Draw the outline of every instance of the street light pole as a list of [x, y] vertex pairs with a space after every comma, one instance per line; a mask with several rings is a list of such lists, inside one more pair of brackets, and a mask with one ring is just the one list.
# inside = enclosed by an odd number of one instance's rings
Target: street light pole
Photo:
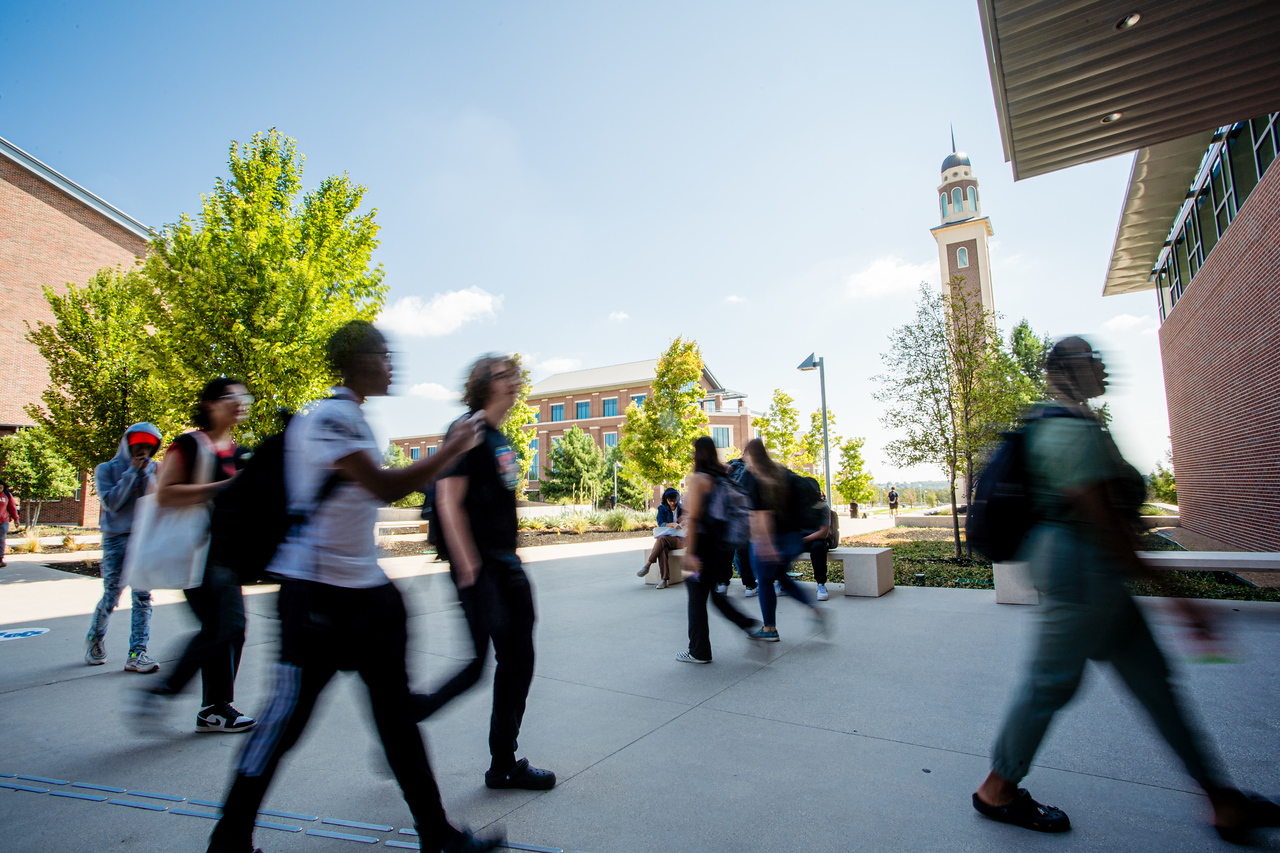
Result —
[[820, 383], [823, 429], [824, 475], [828, 505], [834, 505], [834, 497], [832, 491], [829, 444], [828, 416], [825, 389], [825, 362], [823, 357], [814, 358], [816, 354], [813, 353], [797, 368], [802, 371], [810, 371], [816, 368], [820, 374]]
[[613, 507], [617, 508], [618, 492], [617, 479], [620, 462], [615, 461], [613, 468], [614, 487], [613, 490]]

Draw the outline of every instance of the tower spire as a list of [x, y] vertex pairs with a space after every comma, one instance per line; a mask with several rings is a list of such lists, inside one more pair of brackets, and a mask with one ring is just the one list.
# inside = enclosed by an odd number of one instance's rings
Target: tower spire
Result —
[[951, 128], [951, 133], [952, 153], [956, 153], [956, 145], [954, 135], [954, 127], [952, 123]]

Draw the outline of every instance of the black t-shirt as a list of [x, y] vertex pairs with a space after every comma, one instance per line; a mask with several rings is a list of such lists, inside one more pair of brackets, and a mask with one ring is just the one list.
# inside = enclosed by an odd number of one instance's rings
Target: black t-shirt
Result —
[[483, 564], [516, 564], [517, 526], [516, 504], [520, 475], [520, 466], [517, 454], [500, 431], [486, 424], [482, 441], [455, 463], [445, 477], [466, 477], [468, 481], [466, 494], [463, 505], [468, 517], [470, 531]]
[[[232, 442], [222, 447], [216, 453], [216, 459], [212, 471], [211, 482], [218, 482], [231, 478], [242, 466], [248, 452]], [[188, 484], [193, 482], [195, 462], [203, 445], [198, 444], [193, 432], [180, 434], [171, 444], [170, 451], [176, 450], [181, 458], [184, 474], [182, 482]]]
[[783, 499], [779, 502], [771, 501], [758, 478], [747, 471], [742, 483], [750, 498], [753, 511], [768, 511], [773, 513], [775, 534], [785, 534], [794, 532], [798, 529], [794, 523], [789, 510], [790, 494], [790, 476], [785, 473], [781, 491]]

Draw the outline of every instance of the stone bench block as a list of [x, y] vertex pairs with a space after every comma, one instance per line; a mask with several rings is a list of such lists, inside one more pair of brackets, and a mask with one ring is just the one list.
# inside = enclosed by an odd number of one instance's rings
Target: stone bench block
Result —
[[837, 561], [842, 564], [844, 577], [844, 594], [848, 596], [879, 597], [894, 588], [894, 574], [891, 548], [846, 548], [842, 547], [829, 552], [828, 561]]
[[[668, 553], [670, 573], [669, 585], [683, 583], [685, 579], [683, 564], [685, 549], [679, 549]], [[661, 580], [659, 567], [656, 561], [651, 566], [649, 571], [644, 577], [645, 584], [656, 585]]]
[[994, 562], [993, 569], [994, 583], [997, 603], [1004, 604], [1037, 605], [1040, 603], [1040, 593], [1032, 581], [1028, 562]]

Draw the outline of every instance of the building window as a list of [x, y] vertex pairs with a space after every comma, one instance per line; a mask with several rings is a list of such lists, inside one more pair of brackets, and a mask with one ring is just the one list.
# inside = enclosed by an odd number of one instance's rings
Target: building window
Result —
[[431, 446], [427, 448], [427, 453], [428, 457], [435, 455], [438, 449], [438, 446]]
[[618, 443], [618, 433], [614, 432], [604, 433], [604, 445], [607, 451], [616, 447]]
[[942, 217], [945, 218], [948, 214], [948, 208], [947, 195], [945, 192], [940, 194], [940, 208]]
[[646, 395], [632, 395], [631, 398], [631, 402], [638, 407], [642, 407], [644, 404], [646, 399]]
[[730, 429], [727, 427], [713, 427], [711, 431], [714, 443], [717, 448], [728, 448], [730, 445]]
[[952, 206], [955, 212], [958, 213], [963, 211], [962, 191], [958, 187], [953, 189], [951, 194], [952, 198]]
[[603, 399], [602, 404], [603, 409], [602, 414], [603, 417], [616, 417], [618, 413], [617, 410], [617, 398]]
[[563, 404], [556, 404], [551, 406], [551, 421], [555, 422], [564, 421], [564, 408]]
[[965, 268], [969, 266], [969, 261], [967, 248], [962, 247], [957, 250], [957, 264], [959, 268]]
[[410, 449], [410, 461], [417, 461], [420, 457], [420, 449], [416, 447]]
[[576, 405], [576, 419], [590, 419], [590, 401], [579, 401]]
[[540, 409], [536, 409], [534, 413], [534, 423], [540, 423]]
[[970, 186], [967, 190], [968, 203], [969, 209], [975, 212], [977, 211], [977, 206], [976, 189]]
[[539, 444], [537, 438], [530, 441], [531, 459], [531, 466], [529, 476], [530, 481], [539, 479], [539, 457], [538, 448]]

